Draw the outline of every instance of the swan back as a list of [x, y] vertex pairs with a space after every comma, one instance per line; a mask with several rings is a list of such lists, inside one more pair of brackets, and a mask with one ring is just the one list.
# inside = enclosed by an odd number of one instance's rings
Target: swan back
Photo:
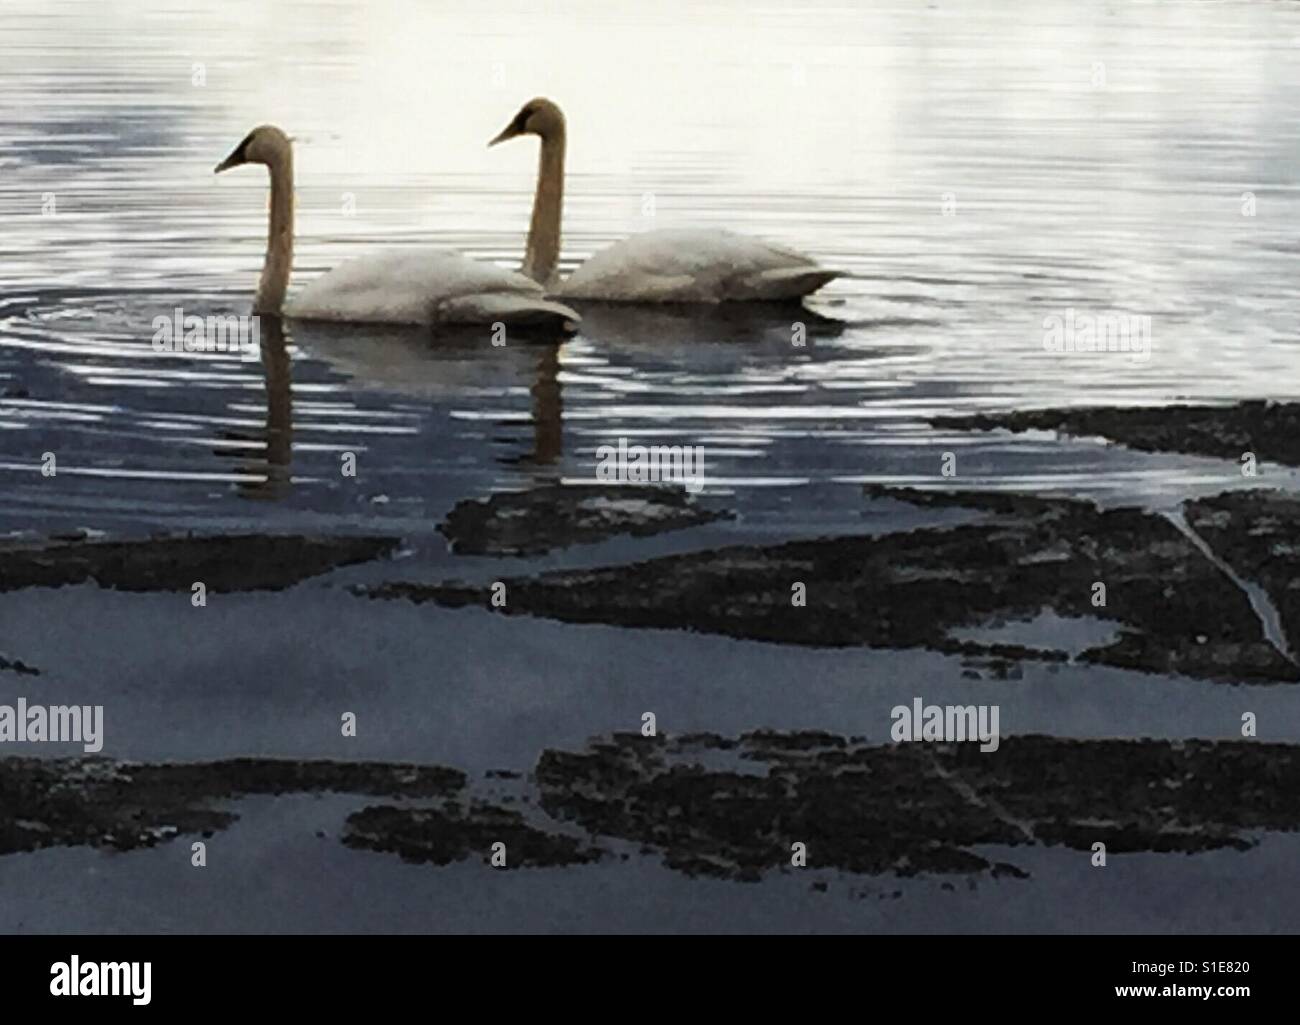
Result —
[[523, 275], [443, 249], [417, 248], [374, 252], [349, 260], [311, 282], [287, 303], [286, 314], [294, 319], [397, 324], [444, 324], [539, 323], [581, 320], [576, 313], [564, 305], [545, 299], [541, 286]]
[[689, 229], [663, 229], [635, 235], [597, 252], [551, 294], [561, 298], [633, 302], [678, 302], [773, 301], [798, 299], [838, 276], [838, 272], [819, 267], [811, 258], [792, 249], [727, 230]]

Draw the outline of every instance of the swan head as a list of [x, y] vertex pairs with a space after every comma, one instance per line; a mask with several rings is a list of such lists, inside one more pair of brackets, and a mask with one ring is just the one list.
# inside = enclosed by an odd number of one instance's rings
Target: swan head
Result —
[[548, 99], [539, 97], [525, 103], [506, 128], [488, 143], [489, 147], [520, 136], [531, 134], [545, 139], [563, 132], [565, 125], [565, 118], [558, 105]]
[[290, 139], [284, 132], [274, 125], [262, 125], [250, 131], [241, 142], [215, 169], [215, 173], [220, 173], [234, 167], [250, 163], [263, 164], [269, 166], [282, 160], [291, 150], [292, 144]]

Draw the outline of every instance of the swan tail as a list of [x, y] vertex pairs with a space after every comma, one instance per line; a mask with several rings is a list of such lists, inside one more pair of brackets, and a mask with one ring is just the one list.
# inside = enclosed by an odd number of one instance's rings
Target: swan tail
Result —
[[801, 266], [766, 270], [741, 279], [736, 283], [737, 299], [755, 301], [778, 301], [799, 299], [814, 292], [829, 282], [841, 276], [840, 272], [818, 267]]
[[445, 301], [438, 306], [436, 319], [437, 323], [479, 325], [499, 322], [509, 327], [573, 330], [582, 319], [575, 311], [562, 303], [526, 294], [491, 293], [463, 296]]

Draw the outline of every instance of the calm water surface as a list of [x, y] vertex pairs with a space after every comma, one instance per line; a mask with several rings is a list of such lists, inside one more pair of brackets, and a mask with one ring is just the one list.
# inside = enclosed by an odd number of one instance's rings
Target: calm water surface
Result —
[[[1085, 441], [938, 432], [928, 417], [991, 408], [1300, 396], [1295, 170], [1300, 156], [1300, 9], [1269, 3], [887, 4], [779, 8], [747, 3], [570, 4], [63, 0], [6, 1], [0, 23], [0, 529], [281, 526], [429, 530], [457, 499], [543, 480], [592, 478], [596, 446], [615, 441], [704, 445], [709, 486], [754, 526], [800, 533], [861, 522], [860, 482], [938, 484], [941, 453], [956, 452], [960, 484], [1160, 502], [1232, 484], [1232, 463], [1138, 454]], [[215, 177], [211, 169], [255, 123], [277, 122], [297, 138], [299, 283], [370, 246], [448, 245], [481, 259], [518, 264], [534, 181], [536, 140], [484, 148], [524, 101], [539, 93], [559, 100], [570, 120], [565, 266], [609, 241], [649, 227], [724, 226], [787, 241], [848, 274], [810, 302], [808, 346], [791, 345], [792, 313], [748, 310], [741, 319], [669, 310], [589, 311], [581, 334], [559, 346], [432, 345], [427, 337], [362, 328], [290, 330], [285, 358], [249, 363], [217, 356], [155, 354], [152, 321], [159, 314], [246, 312], [264, 252], [267, 183], [261, 167]], [[1056, 356], [1043, 351], [1043, 318], [1070, 309], [1150, 316], [1152, 355]], [[358, 453], [358, 478], [340, 475], [341, 453]], [[58, 478], [41, 477], [42, 453], [57, 454]]]
[[[0, 531], [304, 530], [400, 533], [411, 557], [348, 569], [349, 580], [516, 574], [535, 567], [453, 556], [433, 529], [457, 501], [543, 481], [592, 479], [597, 446], [618, 441], [703, 445], [709, 493], [739, 518], [677, 535], [583, 546], [536, 561], [605, 563], [723, 542], [905, 527], [922, 514], [863, 498], [862, 482], [1015, 489], [1164, 505], [1243, 482], [1234, 462], [1143, 454], [1086, 440], [937, 431], [934, 415], [1051, 405], [1300, 398], [1295, 169], [1300, 166], [1300, 6], [1278, 3], [923, 2], [828, 5], [720, 2], [0, 0]], [[39, 689], [108, 708], [111, 757], [147, 761], [260, 756], [397, 760], [528, 773], [544, 748], [579, 750], [589, 736], [637, 728], [649, 708], [666, 732], [814, 729], [885, 741], [895, 703], [981, 700], [1003, 708], [1002, 731], [1082, 737], [1236, 737], [1243, 706], [1258, 713], [1262, 739], [1295, 742], [1297, 722], [1286, 687], [1239, 687], [1030, 660], [1010, 678], [970, 681], [956, 658], [930, 652], [803, 648], [357, 600], [338, 586], [235, 596], [192, 616], [172, 594], [124, 594], [86, 586], [0, 595], [0, 649], [42, 668]], [[940, 878], [833, 881], [829, 895], [777, 872], [760, 889], [680, 876], [648, 858], [555, 872], [501, 872], [469, 862], [433, 872], [331, 843], [354, 800], [246, 798], [202, 885], [171, 843], [122, 858], [71, 847], [0, 859], [0, 931], [818, 930], [1293, 931], [1295, 843], [1275, 836], [1250, 852], [1128, 855], [1105, 886], [1076, 852], [1019, 846], [1005, 856], [1034, 877], [952, 887]], [[371, 246], [446, 245], [507, 266], [519, 262], [534, 184], [536, 140], [485, 148], [525, 100], [542, 94], [563, 104], [570, 124], [564, 258], [570, 267], [607, 242], [650, 227], [723, 226], [787, 241], [846, 273], [800, 312], [587, 309], [581, 334], [559, 345], [491, 347], [487, 334], [437, 344], [419, 332], [291, 327], [260, 361], [153, 351], [154, 317], [247, 312], [265, 249], [267, 184], [263, 168], [211, 171], [253, 125], [272, 121], [296, 136], [298, 283]], [[1150, 317], [1152, 355], [1055, 356], [1043, 351], [1044, 318], [1071, 310]], [[1013, 626], [1019, 643], [1083, 648], [1113, 625], [1044, 615]], [[339, 709], [357, 710], [365, 727], [341, 739]], [[6, 674], [6, 694], [28, 694], [29, 678]], [[808, 324], [808, 345], [790, 344], [795, 317]], [[957, 479], [939, 476], [944, 452], [957, 455]], [[1265, 466], [1264, 483], [1294, 484], [1291, 474]]]

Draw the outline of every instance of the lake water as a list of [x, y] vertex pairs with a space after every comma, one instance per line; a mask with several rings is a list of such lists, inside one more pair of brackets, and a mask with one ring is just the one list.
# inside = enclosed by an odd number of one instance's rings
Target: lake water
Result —
[[[1168, 501], [1231, 484], [1232, 465], [1045, 438], [936, 432], [927, 417], [988, 408], [1300, 396], [1294, 172], [1300, 152], [1300, 11], [1282, 4], [898, 4], [801, 7], [668, 1], [660, 4], [164, 2], [8, 1], [0, 34], [0, 221], [0, 529], [89, 526], [122, 531], [243, 524], [430, 528], [457, 499], [542, 479], [592, 479], [596, 447], [615, 441], [703, 445], [709, 489], [769, 531], [800, 533], [859, 521], [862, 482], [937, 483], [943, 451], [957, 455], [958, 486], [1095, 494], [1110, 500]], [[158, 356], [150, 347], [155, 316], [247, 311], [264, 250], [267, 182], [260, 166], [216, 177], [211, 169], [256, 123], [275, 122], [296, 137], [299, 284], [369, 246], [442, 245], [511, 266], [520, 258], [534, 183], [536, 139], [484, 146], [532, 95], [556, 98], [570, 121], [565, 267], [607, 242], [648, 227], [721, 226], [783, 240], [846, 272], [808, 305], [829, 320], [794, 346], [791, 312], [750, 314], [741, 325], [672, 312], [589, 315], [580, 334], [561, 346], [445, 349], [368, 330], [294, 333], [270, 403], [263, 365], [207, 355]], [[1043, 319], [1069, 312], [1150, 317], [1151, 355], [1047, 353]], [[359, 453], [358, 478], [341, 477], [341, 452]], [[58, 478], [40, 476], [42, 453], [57, 454]]]

